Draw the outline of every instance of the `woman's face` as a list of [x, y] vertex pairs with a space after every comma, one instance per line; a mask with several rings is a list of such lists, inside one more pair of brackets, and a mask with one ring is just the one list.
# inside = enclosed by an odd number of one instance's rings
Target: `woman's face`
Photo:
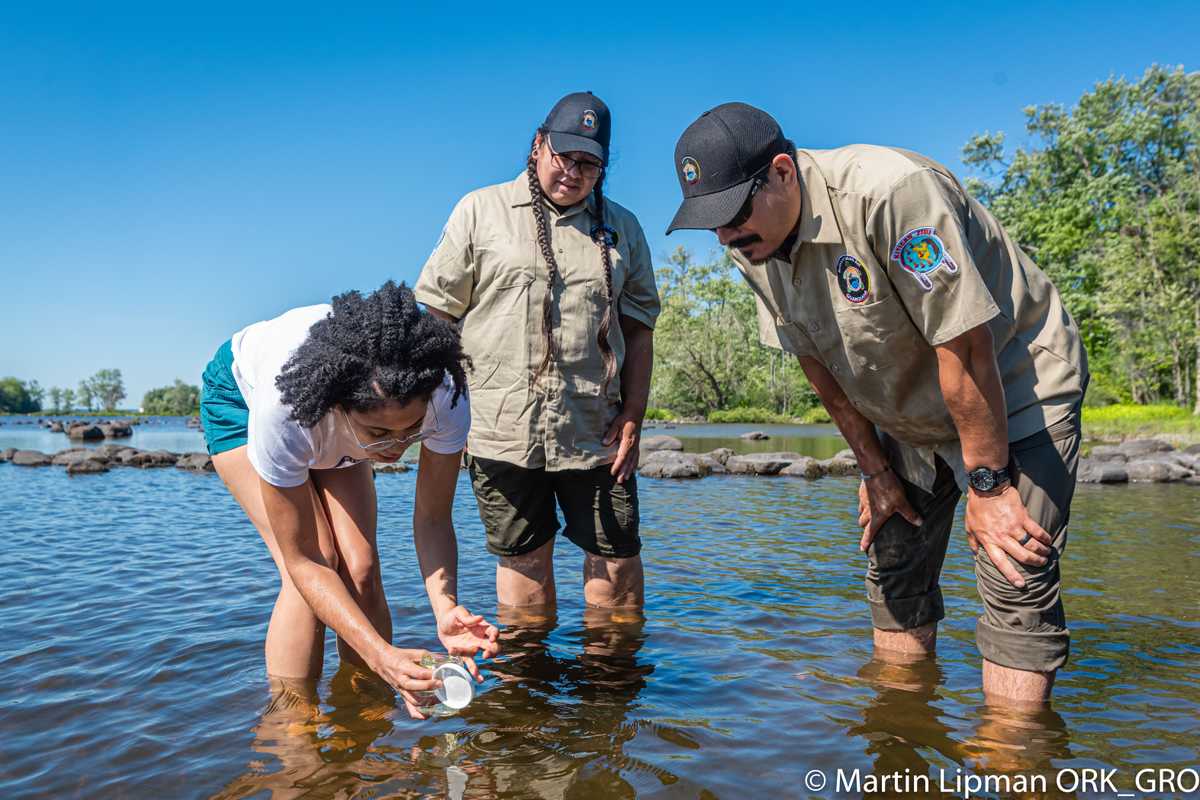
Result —
[[[344, 411], [356, 440], [372, 460], [390, 463], [397, 461], [409, 446], [420, 440], [428, 403], [427, 399], [416, 399], [402, 405], [394, 401], [388, 401], [367, 411]], [[385, 446], [374, 446], [385, 442]]]
[[582, 171], [596, 172], [596, 168], [602, 166], [600, 160], [590, 154], [576, 151], [558, 154], [554, 153], [547, 138], [539, 133], [534, 148], [537, 176], [544, 194], [555, 204], [562, 207], [572, 206], [584, 200], [592, 191], [602, 173], [585, 176]]

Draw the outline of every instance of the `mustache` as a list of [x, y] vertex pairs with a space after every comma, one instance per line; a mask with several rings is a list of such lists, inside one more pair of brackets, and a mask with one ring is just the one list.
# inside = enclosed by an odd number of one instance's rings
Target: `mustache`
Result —
[[752, 234], [731, 241], [728, 246], [735, 249], [743, 249], [761, 241], [761, 237], [757, 235]]

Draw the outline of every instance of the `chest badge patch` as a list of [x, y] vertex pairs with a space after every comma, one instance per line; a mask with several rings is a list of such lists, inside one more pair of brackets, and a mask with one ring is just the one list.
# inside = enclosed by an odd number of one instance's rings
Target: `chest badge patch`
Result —
[[891, 259], [897, 262], [915, 277], [925, 291], [932, 291], [933, 285], [929, 275], [943, 267], [951, 274], [958, 273], [958, 268], [933, 227], [923, 227], [908, 231], [897, 243], [891, 252]]
[[836, 271], [839, 288], [846, 299], [851, 303], [860, 304], [866, 300], [870, 291], [870, 285], [869, 274], [863, 265], [854, 257], [847, 254], [840, 257], [837, 262]]

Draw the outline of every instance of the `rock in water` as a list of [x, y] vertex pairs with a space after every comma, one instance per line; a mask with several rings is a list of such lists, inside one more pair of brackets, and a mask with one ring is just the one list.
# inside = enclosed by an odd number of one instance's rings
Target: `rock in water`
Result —
[[52, 462], [52, 458], [47, 454], [40, 451], [32, 450], [17, 450], [12, 454], [11, 463], [17, 466], [25, 466], [32, 467], [49, 466]]
[[767, 440], [771, 437], [766, 433], [761, 431], [752, 431], [741, 434], [739, 438], [746, 440]]
[[763, 476], [777, 475], [783, 469], [802, 458], [801, 454], [790, 452], [775, 452], [773, 453], [757, 453], [733, 456], [727, 460], [726, 467], [732, 474], [747, 474]]
[[107, 464], [98, 460], [85, 458], [73, 462], [67, 465], [66, 469], [67, 475], [92, 474], [97, 474], [109, 471]]
[[650, 453], [641, 463], [639, 467], [639, 473], [645, 477], [656, 478], [702, 478], [710, 473], [711, 467], [701, 461], [703, 457], [695, 454], [688, 454], [675, 451], [664, 450]]
[[1123, 483], [1129, 481], [1129, 476], [1122, 461], [1097, 460], [1089, 458], [1080, 459], [1077, 474], [1077, 481], [1083, 483]]
[[1168, 443], [1158, 439], [1142, 439], [1123, 442], [1118, 448], [1130, 460], [1153, 454], [1173, 451], [1174, 447]]
[[643, 437], [640, 442], [640, 449], [647, 452], [662, 451], [683, 451], [684, 447], [682, 441], [675, 437], [664, 435], [655, 435], [657, 436]]
[[97, 425], [85, 423], [77, 423], [70, 426], [67, 430], [67, 434], [70, 439], [77, 440], [96, 440], [103, 439], [105, 436], [103, 429]]
[[211, 456], [205, 452], [195, 452], [185, 454], [179, 458], [175, 464], [176, 468], [199, 472], [215, 472]]
[[801, 477], [811, 480], [820, 478], [825, 475], [825, 471], [820, 462], [813, 458], [809, 457], [801, 457], [780, 471], [779, 475]]

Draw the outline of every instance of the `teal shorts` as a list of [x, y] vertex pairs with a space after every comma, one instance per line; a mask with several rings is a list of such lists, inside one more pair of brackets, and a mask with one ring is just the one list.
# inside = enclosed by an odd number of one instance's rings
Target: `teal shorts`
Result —
[[208, 453], [213, 456], [247, 444], [248, 422], [248, 407], [232, 373], [233, 356], [230, 341], [226, 341], [218, 350], [205, 369], [202, 378], [200, 414]]

